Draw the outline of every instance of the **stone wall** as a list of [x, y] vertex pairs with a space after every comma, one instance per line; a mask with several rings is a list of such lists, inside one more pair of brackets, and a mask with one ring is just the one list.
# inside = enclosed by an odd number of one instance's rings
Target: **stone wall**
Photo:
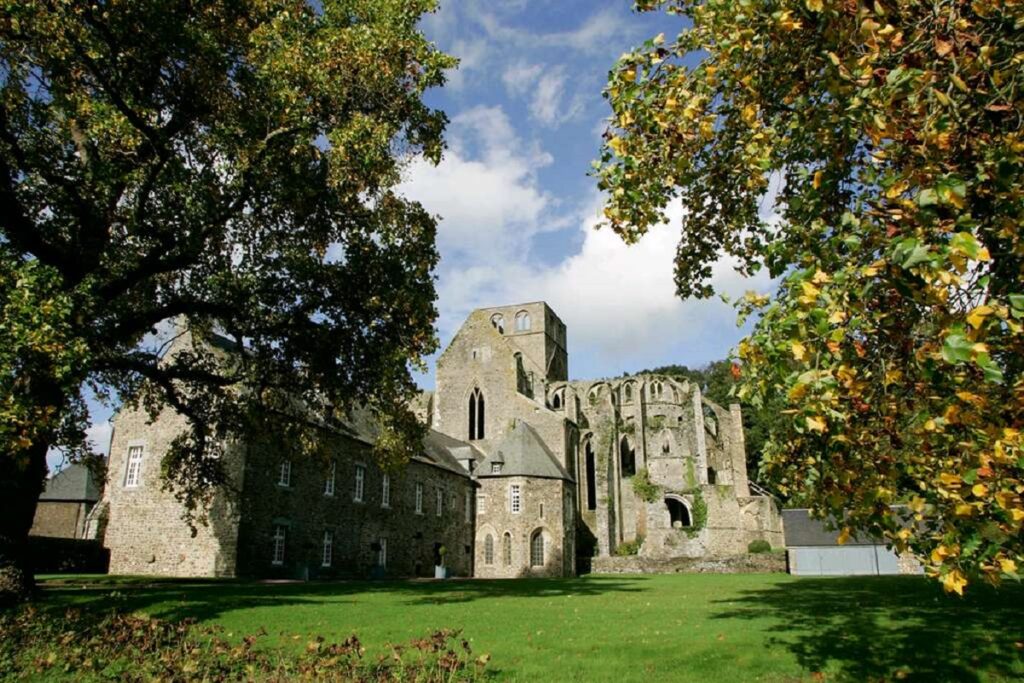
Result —
[[[290, 486], [279, 486], [281, 457], [273, 444], [239, 444], [226, 455], [231, 486], [215, 496], [208, 526], [197, 526], [195, 537], [182, 519], [182, 508], [172, 494], [161, 490], [160, 461], [174, 436], [186, 427], [183, 418], [168, 410], [151, 425], [143, 412], [125, 410], [116, 417], [105, 500], [109, 510], [104, 543], [111, 553], [110, 572], [116, 574], [150, 574], [168, 576], [247, 576], [297, 578], [368, 576], [432, 576], [440, 547], [445, 547], [445, 564], [454, 575], [471, 576], [475, 485], [467, 475], [415, 460], [402, 470], [389, 474], [390, 505], [382, 505], [384, 473], [374, 463], [369, 445], [346, 437], [334, 437], [331, 451], [336, 453], [333, 495], [325, 495], [328, 463], [308, 461], [291, 463]], [[144, 446], [140, 484], [135, 487], [125, 487], [127, 448], [137, 445]], [[279, 526], [285, 528], [285, 557], [279, 565], [274, 562], [274, 535]], [[355, 471], [357, 464], [363, 467], [363, 502], [354, 501]], [[330, 532], [330, 562], [324, 567], [324, 532]], [[422, 514], [415, 511], [416, 485], [422, 485]], [[386, 565], [380, 567], [382, 538], [386, 546]], [[441, 493], [441, 515], [437, 514], [437, 493]]]
[[[274, 448], [252, 446], [246, 459], [245, 488], [239, 546], [239, 573], [251, 576], [289, 578], [376, 577], [385, 576], [433, 576], [441, 547], [446, 548], [444, 563], [452, 575], [472, 576], [472, 549], [475, 515], [474, 484], [469, 477], [415, 459], [399, 471], [387, 473], [390, 496], [384, 505], [384, 472], [374, 463], [369, 446], [352, 438], [336, 437], [330, 445], [334, 455], [334, 494], [326, 495], [330, 464], [310, 461], [292, 463], [288, 487], [280, 485], [280, 458]], [[284, 562], [274, 564], [274, 535], [278, 526], [285, 529]], [[329, 565], [324, 565], [324, 532], [330, 532], [332, 549]], [[356, 500], [356, 467], [363, 467], [362, 500]], [[416, 512], [417, 485], [421, 486], [422, 512]], [[441, 497], [440, 515], [437, 504], [439, 492]]]
[[[483, 578], [509, 578], [529, 576], [570, 576], [574, 574], [575, 506], [572, 484], [563, 480], [519, 477], [484, 477], [479, 480], [481, 501], [477, 520], [475, 560], [475, 576]], [[544, 565], [539, 567], [531, 566], [530, 543], [535, 533], [540, 533], [544, 540]], [[522, 500], [521, 513], [511, 513], [509, 494], [511, 485], [520, 485]], [[503, 545], [506, 532], [510, 535], [511, 559], [506, 563]], [[491, 536], [493, 543], [493, 562], [487, 562], [487, 536]]]
[[77, 501], [66, 501], [40, 500], [37, 505], [36, 511], [30, 535], [45, 537], [84, 538], [84, 521], [91, 507], [89, 503]]
[[714, 558], [688, 558], [654, 559], [637, 556], [594, 557], [592, 563], [592, 572], [599, 574], [655, 574], [680, 573], [784, 573], [786, 569], [786, 553], [776, 552], [759, 554], [745, 554], [728, 557]]
[[[162, 490], [161, 461], [171, 442], [186, 426], [185, 418], [167, 409], [151, 425], [145, 411], [125, 408], [115, 416], [103, 499], [108, 506], [108, 519], [103, 545], [110, 550], [110, 573], [115, 574], [135, 574], [191, 577], [234, 576], [236, 572], [238, 514], [234, 495], [224, 490], [215, 497], [209, 514], [210, 524], [197, 526], [194, 533], [182, 519], [182, 508], [172, 493]], [[143, 451], [139, 484], [134, 487], [125, 486], [128, 448], [141, 445]], [[241, 456], [236, 450], [224, 455], [232, 490], [241, 488]]]

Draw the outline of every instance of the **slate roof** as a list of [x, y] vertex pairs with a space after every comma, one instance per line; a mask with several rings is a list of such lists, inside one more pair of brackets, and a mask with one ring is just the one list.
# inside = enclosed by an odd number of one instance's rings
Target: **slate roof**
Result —
[[418, 459], [469, 477], [469, 473], [459, 461], [469, 459], [479, 462], [485, 457], [476, 447], [435, 430], [430, 429], [424, 439], [424, 446], [425, 456]]
[[[840, 530], [829, 531], [823, 522], [810, 516], [809, 510], [801, 508], [782, 510], [785, 542], [786, 547], [836, 546]], [[852, 534], [843, 546], [866, 546], [883, 544], [883, 541], [860, 534], [860, 538], [855, 538]]]
[[[495, 444], [482, 467], [477, 470], [479, 478], [492, 477], [524, 476], [557, 479], [574, 480], [531, 426], [522, 420], [516, 419], [511, 429]], [[491, 463], [502, 463], [500, 474], [491, 474]]]
[[45, 482], [45, 487], [38, 500], [43, 501], [76, 501], [97, 502], [100, 497], [100, 490], [97, 486], [89, 468], [81, 464], [72, 464], [59, 472]]

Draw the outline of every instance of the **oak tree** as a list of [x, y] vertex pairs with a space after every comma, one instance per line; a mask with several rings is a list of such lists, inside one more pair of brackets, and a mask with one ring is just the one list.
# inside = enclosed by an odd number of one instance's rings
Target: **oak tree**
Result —
[[[76, 458], [86, 453], [84, 387], [143, 406], [154, 416], [167, 407], [186, 415], [190, 425], [162, 461], [162, 472], [194, 518], [202, 517], [203, 503], [224, 478], [218, 457], [234, 434], [256, 430], [286, 446], [316, 451], [316, 430], [338, 425], [356, 402], [375, 408], [382, 422], [381, 452], [401, 459], [419, 433], [405, 403], [414, 390], [408, 367], [434, 348], [435, 221], [419, 206], [394, 193], [403, 163], [416, 154], [439, 160], [446, 117], [422, 102], [425, 90], [442, 84], [454, 61], [421, 36], [416, 24], [434, 0], [156, 0], [4, 0], [0, 24], [0, 498], [0, 597], [22, 595], [32, 583], [24, 559], [25, 542], [46, 471], [46, 449], [58, 446]], [[203, 343], [167, 359], [143, 339], [177, 318]], [[215, 341], [226, 336], [236, 349], [229, 364], [217, 355]]]

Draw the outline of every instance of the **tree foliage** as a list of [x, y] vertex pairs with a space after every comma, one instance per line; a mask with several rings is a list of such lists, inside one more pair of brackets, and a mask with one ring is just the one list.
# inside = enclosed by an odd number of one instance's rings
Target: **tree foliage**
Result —
[[[899, 551], [913, 551], [948, 590], [960, 593], [971, 576], [1016, 578], [1024, 549], [1024, 454], [1020, 427], [1024, 419], [1024, 291], [1020, 229], [1024, 215], [1024, 98], [1024, 3], [989, 0], [673, 0], [643, 0], [639, 10], [663, 9], [680, 18], [682, 30], [673, 41], [659, 36], [618, 60], [605, 91], [615, 112], [596, 172], [607, 195], [605, 215], [611, 227], [630, 242], [663, 218], [667, 202], [680, 196], [687, 210], [676, 260], [679, 295], [710, 295], [711, 265], [724, 253], [740, 259], [745, 273], [765, 267], [782, 281], [773, 297], [750, 295], [740, 303], [741, 314], [758, 316], [755, 330], [738, 348], [743, 365], [743, 397], [759, 405], [777, 399], [782, 405], [760, 467], [777, 488], [845, 527], [842, 537], [857, 531], [881, 535]], [[911, 524], [892, 508], [893, 504], [910, 506]]]
[[[445, 115], [423, 104], [424, 90], [441, 84], [455, 60], [439, 52], [416, 29], [421, 15], [434, 9], [434, 0], [294, 0], [97, 2], [7, 0], [0, 25], [0, 452], [7, 490], [38, 496], [38, 465], [49, 445], [83, 453], [86, 415], [80, 394], [83, 385], [146, 407], [153, 416], [168, 406], [186, 415], [192, 428], [178, 438], [162, 464], [169, 482], [196, 515], [206, 494], [224, 479], [217, 457], [234, 434], [256, 430], [298, 450], [316, 450], [315, 429], [338, 425], [355, 403], [368, 403], [383, 416], [382, 446], [402, 457], [420, 434], [405, 404], [414, 390], [408, 367], [433, 350], [435, 222], [422, 208], [394, 193], [403, 162], [420, 153], [435, 162], [440, 158]], [[179, 317], [202, 342], [226, 335], [240, 352], [227, 364], [211, 342], [167, 358], [145, 338]], [[5, 543], [22, 533], [17, 525], [0, 530]]]

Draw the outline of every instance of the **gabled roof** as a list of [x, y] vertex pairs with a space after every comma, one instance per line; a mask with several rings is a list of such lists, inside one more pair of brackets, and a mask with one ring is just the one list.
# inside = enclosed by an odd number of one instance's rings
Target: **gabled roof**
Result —
[[74, 501], [97, 502], [100, 497], [100, 492], [88, 467], [82, 464], [73, 464], [59, 472], [45, 482], [45, 487], [38, 500], [46, 501]]
[[463, 467], [460, 461], [465, 460], [481, 461], [485, 457], [476, 447], [432, 429], [430, 429], [423, 441], [425, 455], [422, 460], [463, 475], [468, 476], [469, 472]]
[[[428, 429], [422, 443], [423, 448], [413, 460], [436, 466], [466, 477], [472, 476], [459, 461], [465, 459], [482, 460], [484, 456], [481, 452], [471, 445], [432, 429]], [[349, 431], [346, 435], [371, 446], [375, 444], [380, 434], [380, 426], [369, 409], [353, 410], [345, 426]]]
[[[483, 466], [477, 471], [480, 478], [503, 476], [521, 476], [573, 480], [571, 476], [565, 469], [532, 427], [521, 419], [515, 419], [512, 426], [498, 442], [494, 445]], [[491, 463], [501, 463], [501, 473], [491, 474]]]

